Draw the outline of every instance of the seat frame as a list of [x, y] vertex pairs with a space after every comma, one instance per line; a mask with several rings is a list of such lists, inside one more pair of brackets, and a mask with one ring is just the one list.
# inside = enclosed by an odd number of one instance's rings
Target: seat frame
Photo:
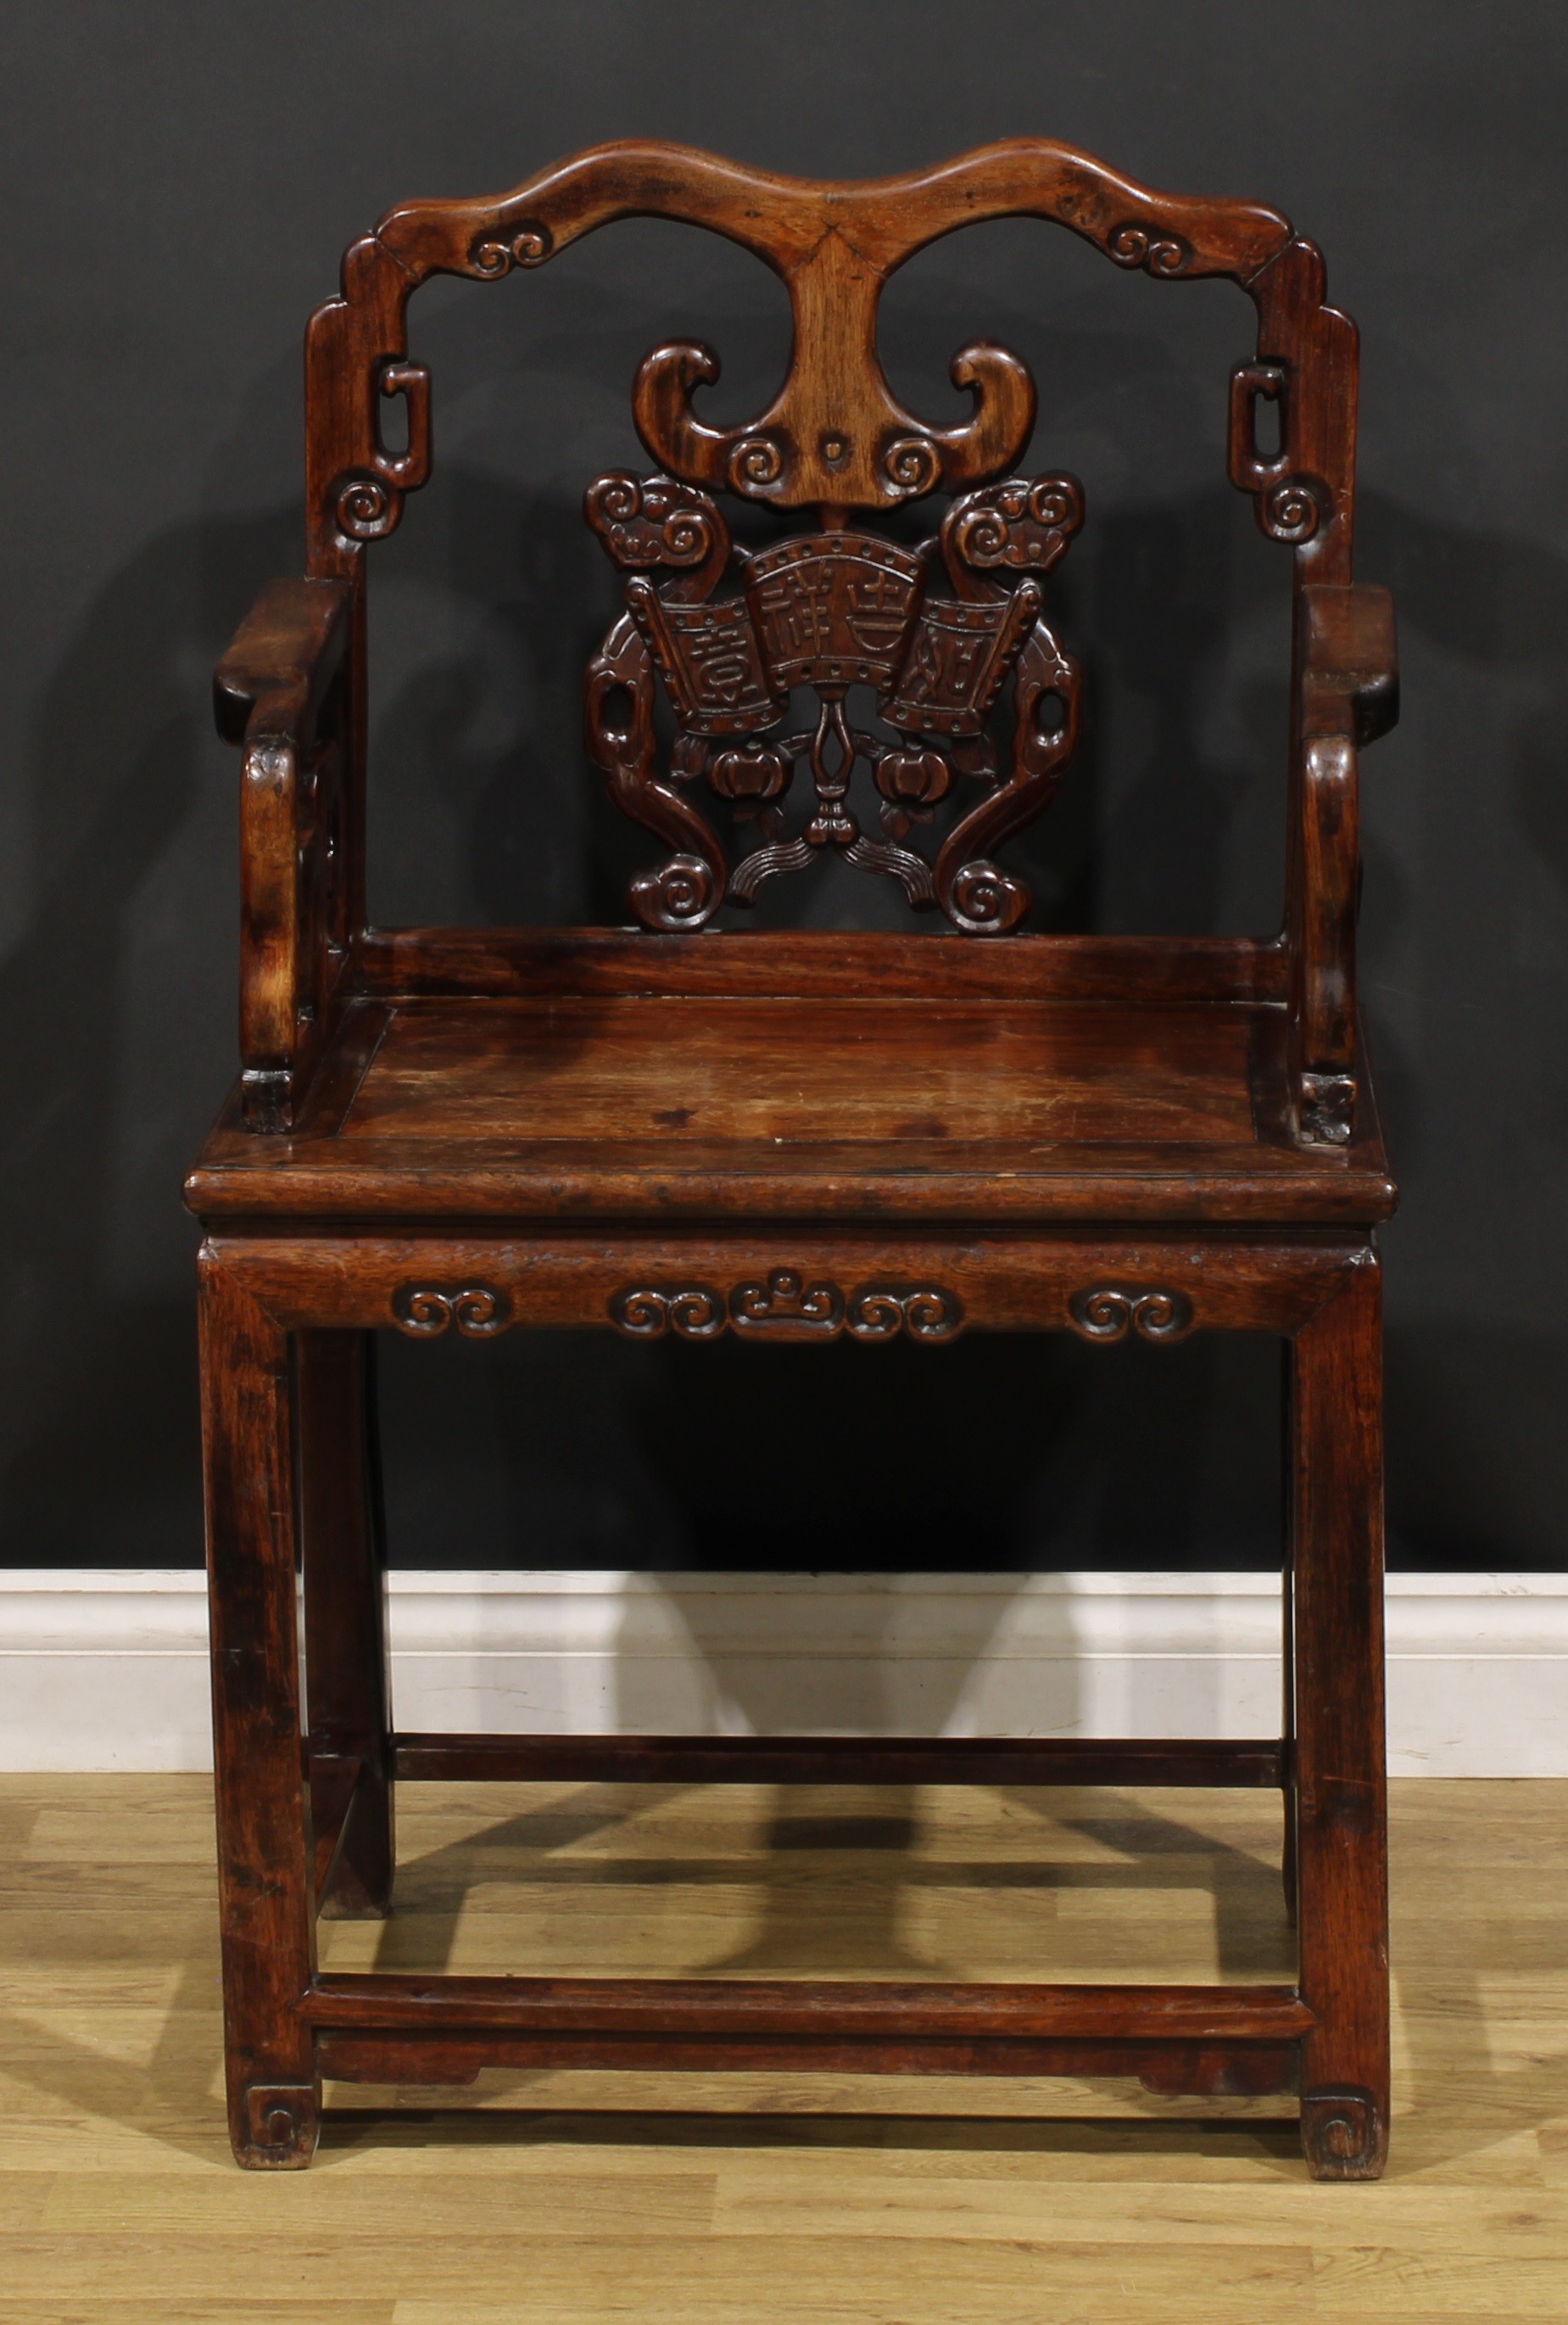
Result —
[[[199, 1271], [228, 2113], [236, 2157], [259, 2168], [308, 2163], [318, 2135], [321, 2080], [461, 2084], [489, 2065], [1135, 2075], [1161, 2093], [1299, 2093], [1304, 2152], [1319, 2178], [1377, 2177], [1388, 2141], [1388, 2053], [1381, 1589], [1380, 1291], [1375, 1227], [1394, 1204], [1354, 1006], [1358, 749], [1393, 722], [1397, 686], [1389, 601], [1351, 579], [1356, 357], [1354, 326], [1324, 304], [1322, 257], [1271, 211], [1152, 192], [1064, 145], [1022, 139], [908, 178], [845, 187], [783, 180], [657, 144], [601, 147], [494, 200], [407, 204], [356, 245], [308, 338], [309, 573], [265, 588], [217, 673], [218, 723], [243, 748], [241, 1079], [187, 1186], [206, 1230]], [[406, 357], [406, 298], [434, 270], [488, 279], [532, 265], [611, 218], [684, 217], [749, 244], [786, 276], [798, 320], [789, 378], [764, 422], [784, 453], [779, 506], [817, 505], [825, 526], [889, 499], [893, 462], [850, 480], [835, 467], [892, 418], [934, 447], [925, 470], [953, 488], [995, 468], [1015, 358], [974, 349], [978, 412], [966, 430], [928, 431], [893, 403], [874, 357], [874, 301], [887, 273], [934, 236], [982, 216], [1049, 217], [1157, 276], [1230, 273], [1259, 306], [1259, 352], [1232, 379], [1231, 475], [1294, 557], [1296, 584], [1287, 912], [1277, 940], [704, 934], [371, 930], [364, 907], [364, 555], [429, 471], [429, 375]], [[947, 1341], [960, 1329], [1068, 1329], [1093, 1345], [1222, 1329], [1278, 1334], [1288, 1348], [1283, 1732], [1259, 1741], [412, 1736], [392, 1727], [374, 1389], [374, 1334], [392, 1328], [413, 1338], [587, 1325], [654, 1337]], [[1287, 1894], [1300, 1927], [1295, 1985], [1209, 1987], [323, 1975], [316, 1965], [317, 1915], [381, 1916], [392, 1902], [395, 1783], [429, 1777], [620, 1781], [1265, 1784], [1285, 1794]], [[858, 993], [1251, 1011], [1273, 1029], [1277, 1155], [1269, 1172], [1175, 1151], [1097, 1170], [1093, 1153], [1044, 1157], [1037, 1172], [857, 1172], [838, 1156], [733, 1154], [679, 1178], [482, 1154], [455, 1136], [412, 1161], [330, 1147], [392, 1007], [429, 997]], [[673, 474], [747, 476], [745, 431], [705, 431], [684, 403], [691, 366], [649, 359], [638, 421]], [[378, 414], [389, 394], [408, 403], [408, 449], [386, 451]], [[1253, 430], [1259, 396], [1281, 408], [1280, 450], [1260, 455]], [[831, 437], [816, 437], [826, 377], [848, 382]], [[644, 791], [629, 811], [669, 837]]]

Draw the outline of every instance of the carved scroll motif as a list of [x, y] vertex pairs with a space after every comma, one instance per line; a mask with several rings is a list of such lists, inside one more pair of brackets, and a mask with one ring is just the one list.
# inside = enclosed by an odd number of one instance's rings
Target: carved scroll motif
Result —
[[797, 1270], [782, 1268], [771, 1271], [766, 1280], [738, 1285], [731, 1294], [729, 1305], [732, 1326], [741, 1335], [766, 1332], [776, 1338], [836, 1338], [845, 1328], [845, 1304], [843, 1294], [831, 1282], [809, 1282]]
[[1180, 236], [1168, 229], [1151, 228], [1130, 221], [1111, 231], [1105, 245], [1109, 255], [1119, 264], [1130, 269], [1141, 268], [1154, 276], [1176, 279], [1186, 272], [1193, 263], [1194, 253], [1190, 245]]
[[449, 1289], [409, 1283], [401, 1286], [392, 1294], [392, 1317], [398, 1329], [410, 1337], [433, 1338], [445, 1334], [453, 1325], [466, 1338], [490, 1338], [505, 1330], [512, 1320], [511, 1301], [505, 1293], [482, 1284]]
[[1069, 1320], [1082, 1338], [1104, 1344], [1125, 1339], [1130, 1330], [1150, 1342], [1171, 1341], [1185, 1336], [1193, 1325], [1194, 1314], [1191, 1301], [1180, 1292], [1159, 1290], [1131, 1292], [1114, 1287], [1102, 1287], [1073, 1294], [1068, 1302]]
[[901, 1327], [911, 1339], [931, 1343], [954, 1338], [963, 1325], [963, 1306], [955, 1295], [941, 1289], [925, 1288], [901, 1292], [868, 1287], [852, 1295], [847, 1305], [847, 1329], [859, 1339], [872, 1341], [895, 1338]]
[[[749, 905], [767, 880], [804, 869], [831, 847], [858, 868], [897, 878], [912, 906], [936, 904], [966, 934], [1002, 934], [1024, 917], [1029, 891], [987, 853], [1044, 810], [1077, 737], [1078, 670], [1042, 621], [1043, 581], [1083, 522], [1083, 492], [1072, 477], [1013, 478], [960, 497], [936, 539], [912, 551], [844, 527], [798, 535], [750, 554], [734, 551], [715, 501], [675, 478], [612, 472], [588, 489], [585, 514], [624, 579], [629, 620], [616, 625], [588, 672], [588, 751], [624, 811], [673, 844], [678, 855], [633, 882], [629, 901], [644, 925], [663, 931], [702, 926], [724, 901]], [[759, 843], [728, 872], [715, 831], [678, 789], [699, 776], [759, 831]], [[985, 794], [962, 815], [933, 864], [905, 842], [912, 823], [928, 821], [961, 775], [985, 784]], [[658, 775], [650, 672], [658, 670], [679, 727], [666, 782]], [[999, 775], [987, 723], [1010, 679], [1014, 709], [1010, 769]], [[879, 795], [881, 837], [867, 835], [849, 798], [856, 764], [868, 766]], [[872, 688], [893, 741], [849, 722], [844, 696], [853, 685]], [[816, 795], [806, 822], [789, 837], [783, 802], [803, 765]], [[779, 734], [792, 691], [809, 686], [819, 698], [815, 727]]]
[[486, 279], [497, 279], [510, 273], [513, 266], [530, 268], [543, 264], [551, 255], [554, 245], [549, 230], [540, 223], [526, 222], [511, 228], [505, 239], [482, 237], [472, 245], [468, 261], [475, 273]]
[[[1299, 470], [1293, 441], [1294, 400], [1288, 367], [1277, 364], [1246, 363], [1232, 372], [1229, 433], [1229, 475], [1235, 486], [1253, 496], [1259, 526], [1268, 537], [1293, 546], [1313, 540], [1324, 518], [1327, 488]], [[1269, 458], [1260, 454], [1257, 442], [1257, 411], [1259, 401], [1274, 403], [1279, 411], [1279, 451]]]
[[318, 2144], [319, 2110], [315, 2085], [264, 2085], [252, 2082], [243, 2089], [243, 2113], [247, 2156], [243, 2160], [288, 2167], [308, 2163]]
[[953, 357], [949, 376], [974, 398], [971, 418], [953, 427], [932, 427], [909, 412], [894, 398], [877, 357], [877, 310], [885, 273], [832, 228], [783, 267], [793, 309], [794, 345], [789, 370], [776, 399], [757, 419], [731, 429], [715, 429], [696, 416], [692, 393], [721, 376], [720, 358], [706, 343], [687, 339], [659, 346], [643, 361], [633, 389], [633, 413], [641, 438], [660, 467], [686, 481], [790, 509], [820, 504], [858, 509], [892, 506], [937, 489], [958, 490], [997, 474], [1019, 458], [1034, 426], [1035, 386], [1027, 366], [1008, 350], [988, 342], [973, 342]]
[[660, 1338], [672, 1330], [679, 1337], [698, 1341], [717, 1337], [728, 1328], [728, 1315], [722, 1295], [700, 1284], [670, 1292], [652, 1288], [633, 1288], [616, 1292], [608, 1303], [611, 1321], [628, 1338]]
[[[401, 359], [382, 365], [378, 378], [376, 437], [369, 470], [352, 471], [339, 481], [334, 496], [335, 519], [340, 532], [351, 541], [364, 542], [385, 537], [400, 522], [404, 494], [420, 487], [428, 481], [431, 461], [429, 372], [423, 366]], [[401, 396], [407, 414], [408, 447], [401, 455], [387, 452], [380, 438], [379, 407], [382, 398]]]
[[1299, 2102], [1303, 2145], [1315, 2176], [1323, 2179], [1356, 2180], [1378, 2177], [1387, 2133], [1371, 2094], [1360, 2089], [1304, 2090]]
[[1077, 479], [1063, 474], [1030, 479], [1015, 478], [965, 496], [953, 505], [941, 529], [941, 549], [950, 579], [960, 595], [973, 597], [985, 593], [985, 585], [1001, 578], [1002, 569], [1044, 576], [1061, 558], [1084, 522], [1084, 496]]
[[[1019, 660], [1014, 684], [1014, 727], [1011, 774], [966, 815], [947, 838], [935, 867], [936, 899], [954, 924], [967, 934], [1000, 934], [1018, 924], [1028, 910], [1031, 896], [1025, 884], [993, 863], [986, 852], [1033, 820], [1054, 798], [1062, 772], [1075, 746], [1079, 724], [1080, 675], [1076, 662], [1064, 653], [1044, 623], [1037, 620]], [[1049, 724], [1053, 705], [1059, 716]]]
[[731, 549], [729, 531], [717, 506], [708, 496], [659, 476], [644, 479], [624, 471], [612, 471], [596, 479], [585, 496], [585, 516], [614, 563], [623, 571], [645, 572], [667, 568], [686, 578], [687, 588], [671, 595], [706, 597], [723, 574]]
[[669, 1333], [692, 1340], [710, 1340], [730, 1329], [739, 1337], [829, 1341], [844, 1335], [867, 1342], [889, 1341], [902, 1333], [925, 1343], [953, 1338], [964, 1324], [963, 1304], [953, 1292], [934, 1287], [899, 1288], [866, 1284], [846, 1295], [830, 1281], [811, 1281], [802, 1270], [779, 1267], [763, 1278], [737, 1284], [726, 1297], [705, 1284], [666, 1290], [647, 1285], [618, 1291], [609, 1301], [609, 1316], [617, 1329], [632, 1338], [658, 1338]]
[[1352, 1133], [1357, 1093], [1355, 1077], [1346, 1074], [1331, 1074], [1305, 1071], [1298, 1077], [1298, 1109], [1301, 1132], [1309, 1144], [1341, 1145], [1348, 1144]]

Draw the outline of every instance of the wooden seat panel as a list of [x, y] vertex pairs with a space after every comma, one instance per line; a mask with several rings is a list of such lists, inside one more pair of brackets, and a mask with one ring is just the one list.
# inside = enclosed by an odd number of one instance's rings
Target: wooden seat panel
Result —
[[395, 1009], [338, 1135], [356, 1148], [383, 1136], [647, 1140], [652, 1148], [673, 1144], [909, 1140], [1235, 1143], [1252, 1137], [1248, 1012], [1229, 1009], [1159, 1011], [983, 1004], [929, 1006], [908, 1000], [622, 998], [503, 1003], [417, 1003]]
[[1222, 1002], [1158, 1009], [1111, 1003], [621, 996], [367, 1002], [351, 1014], [298, 1131], [261, 1142], [229, 1119], [220, 1124], [192, 1177], [192, 1199], [207, 1216], [280, 1208], [296, 1214], [421, 1213], [434, 1200], [466, 1215], [776, 1210], [794, 1216], [835, 1216], [907, 1205], [923, 1216], [1272, 1218], [1333, 1222], [1385, 1216], [1392, 1199], [1374, 1125], [1350, 1149], [1302, 1148], [1283, 1131], [1281, 1009]]

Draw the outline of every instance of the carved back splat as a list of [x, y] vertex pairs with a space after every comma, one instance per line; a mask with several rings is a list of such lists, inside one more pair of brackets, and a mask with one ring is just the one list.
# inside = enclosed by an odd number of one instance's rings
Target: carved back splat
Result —
[[[1053, 141], [1018, 139], [906, 177], [843, 185], [783, 179], [678, 146], [632, 141], [588, 151], [497, 199], [402, 204], [346, 255], [341, 294], [314, 317], [308, 339], [310, 572], [352, 579], [358, 622], [363, 546], [390, 532], [430, 468], [429, 376], [406, 356], [407, 297], [435, 271], [491, 280], [541, 265], [579, 236], [619, 218], [660, 215], [711, 228], [750, 248], [784, 279], [795, 323], [790, 365], [776, 398], [751, 422], [717, 430], [693, 412], [692, 392], [718, 375], [719, 357], [699, 340], [671, 340], [646, 357], [632, 390], [636, 426], [660, 474], [603, 477], [588, 493], [588, 517], [624, 578], [626, 606], [588, 674], [588, 748], [620, 804], [673, 851], [632, 884], [632, 908], [650, 928], [691, 930], [832, 846], [974, 934], [1011, 930], [1028, 908], [1028, 890], [988, 854], [1047, 805], [1076, 735], [1078, 671], [1043, 621], [1041, 582], [1083, 519], [1082, 494], [1070, 477], [1003, 478], [1028, 440], [1036, 412], [1033, 382], [1015, 355], [983, 342], [959, 350], [951, 375], [974, 399], [970, 418], [946, 429], [925, 422], [894, 397], [876, 353], [877, 307], [884, 281], [919, 248], [969, 222], [1014, 214], [1053, 219], [1096, 244], [1115, 264], [1170, 280], [1227, 274], [1248, 289], [1259, 312], [1257, 357], [1232, 377], [1230, 474], [1255, 500], [1263, 531], [1295, 548], [1298, 582], [1348, 582], [1354, 450], [1354, 327], [1324, 303], [1322, 257], [1266, 208], [1158, 193]], [[712, 494], [722, 490], [785, 513], [816, 511], [815, 527], [746, 557], [734, 552]], [[851, 519], [937, 491], [958, 496], [938, 538], [914, 553], [852, 526]], [[689, 788], [698, 775], [758, 836], [733, 867]], [[982, 785], [929, 862], [908, 844], [911, 827], [972, 783]], [[847, 800], [855, 760], [869, 763], [879, 795], [880, 836], [867, 838]], [[674, 703], [680, 733], [669, 769], [659, 769], [652, 702], [656, 676]], [[998, 773], [985, 725], [1000, 692], [1010, 685], [1014, 727], [1005, 771]], [[807, 821], [786, 838], [782, 803], [798, 765], [808, 765], [815, 796]], [[885, 734], [851, 727], [844, 697], [854, 684], [874, 688]], [[781, 732], [790, 688], [814, 686], [820, 708], [810, 729]], [[392, 394], [407, 404], [407, 450], [386, 449], [379, 412]], [[1259, 397], [1279, 405], [1279, 449], [1260, 454], [1253, 424]], [[355, 799], [363, 791], [364, 704], [347, 712]], [[1301, 879], [1293, 873], [1290, 936], [1300, 952]], [[357, 839], [346, 874], [357, 907], [364, 885]]]
[[[1040, 619], [1042, 579], [1082, 521], [1082, 494], [1070, 477], [1018, 480], [962, 496], [935, 539], [915, 552], [842, 526], [795, 535], [752, 556], [733, 550], [716, 504], [692, 486], [614, 472], [589, 487], [585, 514], [625, 579], [627, 609], [589, 669], [587, 745], [620, 805], [676, 848], [668, 864], [633, 882], [630, 902], [645, 925], [668, 930], [702, 925], [724, 898], [749, 904], [768, 878], [802, 868], [832, 844], [855, 866], [897, 877], [913, 905], [938, 903], [958, 928], [982, 934], [1010, 928], [1028, 908], [1028, 890], [979, 853], [1045, 806], [1076, 734], [1077, 672]], [[953, 789], [955, 770], [983, 779], [987, 794], [956, 823], [932, 866], [902, 840]], [[761, 838], [731, 873], [714, 829], [678, 788], [700, 774]], [[1014, 681], [1015, 727], [1010, 773], [998, 780], [984, 721], [1008, 677]], [[856, 760], [871, 764], [881, 798], [881, 838], [867, 838], [846, 799]], [[668, 781], [657, 773], [652, 688], [657, 669], [679, 721]], [[800, 762], [809, 764], [816, 801], [803, 829], [785, 839], [780, 802]], [[893, 742], [848, 724], [844, 699], [852, 684], [872, 686]], [[811, 686], [819, 699], [816, 727], [779, 734], [792, 690]], [[711, 594], [733, 566], [738, 587], [725, 598]], [[930, 586], [938, 554], [950, 595]], [[1043, 723], [1047, 699], [1060, 707], [1055, 725]]]

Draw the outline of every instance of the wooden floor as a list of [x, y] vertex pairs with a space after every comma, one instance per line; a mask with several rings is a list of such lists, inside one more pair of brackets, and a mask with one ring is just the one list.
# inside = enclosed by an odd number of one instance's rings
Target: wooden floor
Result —
[[[988, 2081], [497, 2075], [437, 2112], [428, 2093], [386, 2094], [386, 2117], [346, 2089], [309, 2174], [242, 2175], [229, 2162], [219, 2095], [218, 1995], [208, 1783], [201, 1778], [0, 1777], [0, 2325], [315, 2318], [337, 2325], [592, 2325], [604, 2319], [720, 2325], [1288, 2325], [1289, 2320], [1568, 2319], [1568, 1783], [1406, 1782], [1394, 1786], [1396, 2100], [1392, 2171], [1380, 2186], [1312, 2185], [1276, 2100], [1228, 2126], [1124, 2088]], [[323, 1956], [334, 1965], [935, 1975], [1277, 1978], [1291, 1956], [1277, 1903], [1277, 1805], [1272, 1794], [410, 1786], [401, 1793], [401, 1911], [388, 1925], [324, 1925]]]

